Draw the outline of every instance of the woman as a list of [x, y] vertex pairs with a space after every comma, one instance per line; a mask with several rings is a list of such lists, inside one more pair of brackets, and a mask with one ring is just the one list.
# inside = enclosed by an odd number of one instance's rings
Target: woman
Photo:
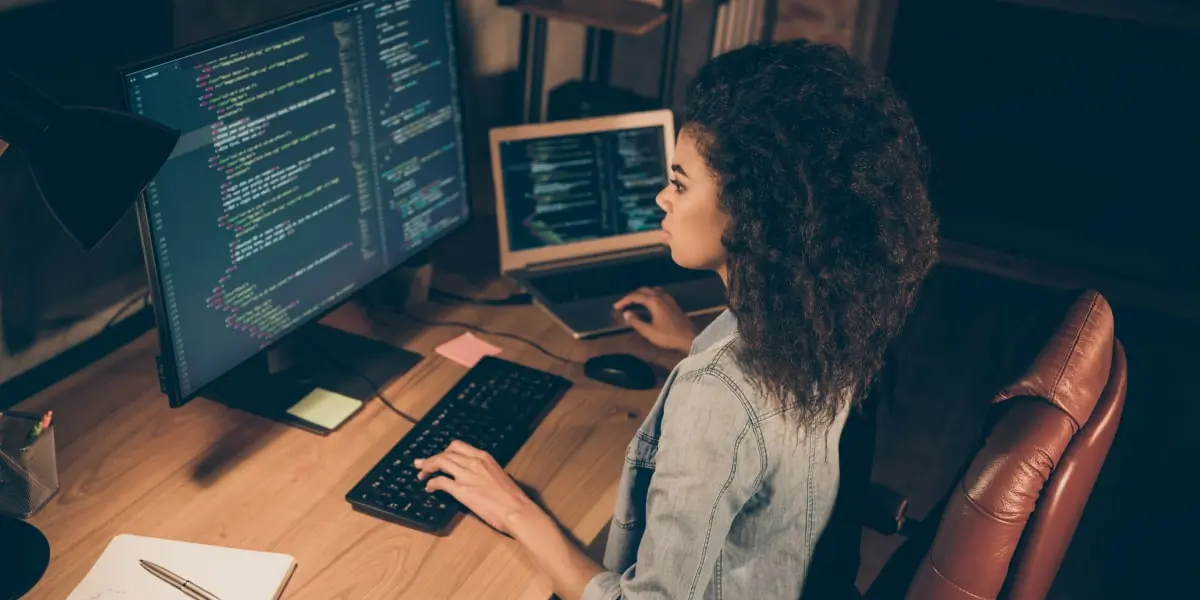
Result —
[[489, 524], [520, 542], [563, 599], [717, 598], [794, 599], [800, 597], [815, 544], [829, 518], [838, 488], [838, 442], [847, 414], [864, 395], [881, 367], [885, 348], [902, 327], [936, 255], [936, 222], [926, 195], [923, 148], [906, 106], [880, 81], [838, 48], [798, 43], [750, 47], [722, 55], [704, 67], [690, 86], [686, 117], [677, 142], [670, 184], [657, 198], [665, 214], [662, 233], [674, 260], [683, 267], [716, 270], [728, 286], [729, 309], [698, 335], [671, 299], [658, 290], [638, 290], [616, 304], [618, 309], [641, 303], [653, 317], [647, 323], [626, 312], [630, 324], [653, 343], [691, 353], [671, 373], [659, 398], [629, 448], [603, 567], [586, 557], [487, 454], [461, 443], [416, 464], [430, 489], [448, 491]]

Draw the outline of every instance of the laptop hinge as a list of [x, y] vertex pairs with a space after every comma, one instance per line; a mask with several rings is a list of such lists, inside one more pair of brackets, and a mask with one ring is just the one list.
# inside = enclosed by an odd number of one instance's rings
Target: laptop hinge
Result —
[[668, 250], [664, 245], [653, 245], [596, 254], [527, 264], [523, 271], [533, 273], [557, 270], [602, 262], [612, 262], [630, 258], [638, 258], [663, 254]]

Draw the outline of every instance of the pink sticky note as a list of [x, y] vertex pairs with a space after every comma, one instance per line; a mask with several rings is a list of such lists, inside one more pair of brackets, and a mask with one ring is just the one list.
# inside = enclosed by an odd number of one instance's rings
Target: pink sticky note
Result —
[[474, 366], [485, 356], [494, 356], [501, 353], [501, 349], [482, 340], [468, 332], [456, 338], [437, 347], [435, 351], [439, 354], [465, 367], [470, 368]]

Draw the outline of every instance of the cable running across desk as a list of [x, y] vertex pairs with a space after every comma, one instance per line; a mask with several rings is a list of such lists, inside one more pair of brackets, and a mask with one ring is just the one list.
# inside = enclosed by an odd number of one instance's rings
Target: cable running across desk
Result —
[[[536, 350], [549, 357], [567, 364], [576, 365], [580, 363], [557, 354], [547, 349], [533, 340], [514, 334], [489, 330], [480, 326], [468, 323], [456, 321], [445, 321], [426, 319], [412, 314], [407, 311], [402, 310], [398, 312], [406, 318], [426, 326], [463, 328], [480, 334], [517, 340], [528, 345]], [[344, 370], [359, 378], [371, 386], [373, 395], [379, 399], [385, 406], [398, 416], [412, 424], [416, 424], [417, 420], [399, 409], [382, 394], [382, 386], [375, 382], [363, 373], [352, 366], [343, 362], [321, 347], [322, 353], [332, 362]]]
[[[461, 328], [485, 335], [508, 338], [524, 343], [545, 355], [553, 359], [567, 364], [576, 365], [580, 363], [557, 354], [549, 350], [537, 342], [521, 336], [505, 332], [496, 332], [477, 325], [458, 321], [446, 321], [426, 319], [412, 314], [405, 310], [395, 311], [408, 319], [427, 326]], [[320, 350], [329, 361], [368, 384], [372, 389], [372, 394], [394, 413], [411, 424], [415, 424], [419, 421], [398, 408], [383, 395], [382, 386], [351, 365], [345, 363], [321, 346]]]
[[512, 333], [492, 331], [477, 325], [458, 321], [446, 321], [426, 319], [412, 314], [405, 310], [397, 310], [402, 316], [416, 322], [428, 326], [461, 328], [485, 335], [507, 338], [521, 342], [533, 348], [546, 356], [561, 362], [572, 365], [579, 365], [579, 362], [562, 356], [551, 351], [533, 340]]
[[520, 306], [532, 304], [532, 296], [529, 294], [519, 293], [500, 298], [474, 298], [457, 294], [436, 288], [431, 288], [429, 291], [430, 298], [434, 300], [442, 300], [456, 303], [471, 304], [481, 306], [493, 306], [497, 307], [508, 306]]
[[125, 316], [127, 311], [133, 306], [139, 302], [143, 302], [143, 309], [150, 299], [149, 293], [142, 293], [135, 297], [130, 298], [123, 304], [116, 311], [105, 324], [101, 330], [107, 330], [112, 327]]
[[374, 381], [364, 373], [350, 365], [342, 361], [336, 357], [324, 347], [317, 345], [321, 353], [331, 362], [340, 368], [357, 377], [369, 385], [372, 389], [372, 394], [377, 398], [389, 409], [394, 413], [411, 424], [416, 424], [418, 420], [402, 411], [389, 401], [382, 393], [382, 386]]

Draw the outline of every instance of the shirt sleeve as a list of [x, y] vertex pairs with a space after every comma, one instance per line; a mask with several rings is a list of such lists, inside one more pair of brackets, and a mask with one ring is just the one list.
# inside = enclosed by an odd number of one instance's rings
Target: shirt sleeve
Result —
[[624, 573], [603, 572], [592, 578], [585, 590], [583, 600], [688, 600], [702, 596], [714, 575], [719, 555], [735, 517], [758, 490], [766, 464], [763, 446], [743, 395], [720, 373], [706, 372], [675, 383], [666, 400], [654, 471], [647, 491], [646, 524], [635, 564]]

